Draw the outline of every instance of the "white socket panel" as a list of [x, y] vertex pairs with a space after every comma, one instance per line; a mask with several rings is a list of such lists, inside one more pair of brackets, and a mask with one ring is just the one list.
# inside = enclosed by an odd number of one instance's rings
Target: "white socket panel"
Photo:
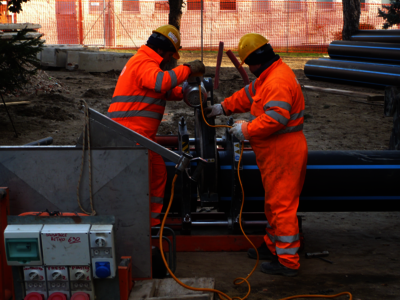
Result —
[[90, 224], [65, 224], [61, 225], [44, 225], [41, 233], [44, 265], [53, 266], [67, 266], [86, 265], [90, 265], [89, 234]]
[[115, 257], [114, 236], [113, 225], [92, 225], [90, 232], [91, 262], [92, 260], [93, 276], [95, 278], [99, 278], [96, 274], [96, 262], [110, 262], [110, 271], [111, 275], [106, 278], [114, 278], [116, 273], [116, 261]]

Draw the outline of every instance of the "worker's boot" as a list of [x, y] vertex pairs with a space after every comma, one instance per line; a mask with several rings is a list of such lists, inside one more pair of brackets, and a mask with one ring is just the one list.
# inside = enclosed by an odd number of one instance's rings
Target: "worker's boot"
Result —
[[[270, 260], [277, 259], [277, 256], [271, 253], [271, 252], [265, 242], [263, 242], [259, 248], [257, 248], [259, 255], [259, 259], [262, 260]], [[257, 254], [255, 249], [254, 248], [250, 248], [247, 253], [248, 253], [249, 258], [256, 259], [257, 259]]]
[[270, 262], [265, 262], [261, 264], [261, 272], [272, 275], [276, 275], [291, 276], [289, 277], [295, 276], [298, 274], [298, 270], [289, 268], [281, 264], [278, 259], [276, 259]]

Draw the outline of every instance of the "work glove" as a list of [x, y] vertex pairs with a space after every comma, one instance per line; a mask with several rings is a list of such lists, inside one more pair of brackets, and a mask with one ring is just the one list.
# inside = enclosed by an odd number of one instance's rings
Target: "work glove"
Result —
[[207, 118], [211, 118], [214, 117], [224, 114], [225, 115], [224, 109], [223, 108], [221, 104], [215, 104], [215, 105], [208, 107], [207, 106], [204, 110], [206, 114], [207, 112]]
[[186, 66], [190, 67], [191, 73], [191, 75], [200, 76], [204, 75], [205, 71], [205, 65], [199, 60], [195, 60], [184, 64]]
[[229, 129], [229, 133], [233, 134], [236, 138], [238, 138], [241, 142], [245, 140], [244, 133], [243, 135], [242, 128], [242, 123], [235, 123], [231, 129]]

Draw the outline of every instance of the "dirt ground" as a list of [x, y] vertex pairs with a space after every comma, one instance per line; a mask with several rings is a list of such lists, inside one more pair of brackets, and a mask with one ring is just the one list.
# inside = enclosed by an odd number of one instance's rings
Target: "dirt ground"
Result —
[[[106, 73], [90, 73], [79, 71], [55, 70], [45, 70], [54, 86], [61, 85], [63, 89], [58, 89], [58, 93], [50, 94], [39, 88], [35, 90], [31, 88], [28, 93], [22, 93], [17, 97], [6, 97], [5, 102], [20, 101], [31, 101], [30, 105], [17, 105], [8, 107], [11, 117], [20, 136], [16, 138], [10, 122], [5, 112], [4, 107], [0, 106], [0, 112], [2, 116], [0, 120], [0, 145], [22, 145], [51, 135], [54, 140], [54, 145], [75, 145], [83, 126], [83, 114], [79, 111], [80, 99], [85, 99], [90, 107], [103, 113], [107, 112], [118, 77], [118, 73], [112, 72]], [[387, 149], [392, 126], [392, 118], [384, 117], [382, 102], [363, 104], [351, 100], [359, 101], [363, 99], [324, 93], [318, 93], [304, 90], [306, 109], [304, 130], [310, 150], [378, 150]], [[189, 133], [194, 134], [192, 109], [181, 102], [168, 102], [163, 121], [160, 126], [159, 134], [177, 134], [177, 124], [182, 115], [187, 120]], [[244, 86], [242, 79], [228, 58], [224, 57], [220, 74], [220, 88], [214, 92], [215, 102], [220, 102]], [[283, 57], [284, 61], [292, 68], [301, 84], [383, 94], [382, 90], [313, 81], [306, 78], [303, 71], [304, 65], [310, 58]], [[216, 53], [205, 53], [204, 60], [207, 67], [206, 76], [215, 77]], [[200, 58], [200, 52], [184, 52], [180, 63]], [[223, 124], [227, 122], [227, 117], [219, 117], [216, 124]], [[236, 119], [247, 119], [250, 114], [234, 115]], [[219, 129], [216, 136], [221, 137], [224, 129]], [[246, 67], [250, 80], [255, 78]]]
[[[400, 212], [377, 213], [301, 213], [305, 218], [303, 225], [306, 242], [305, 251], [310, 252], [327, 250], [331, 253], [328, 258], [333, 264], [316, 259], [306, 260], [302, 253], [300, 275], [294, 278], [265, 275], [257, 270], [251, 278], [252, 292], [249, 299], [259, 299], [274, 300], [297, 294], [323, 294], [330, 295], [345, 291], [353, 293], [353, 300], [400, 299], [400, 262], [399, 258], [400, 240]], [[85, 99], [91, 108], [106, 114], [119, 75], [114, 72], [103, 74], [92, 74], [80, 71], [45, 70], [49, 81], [61, 87], [58, 93], [49, 94], [39, 87], [33, 92], [5, 98], [7, 102], [30, 101], [30, 104], [9, 106], [9, 111], [20, 136], [16, 138], [4, 107], [0, 105], [0, 145], [22, 145], [49, 136], [54, 137], [54, 145], [75, 145], [83, 127], [83, 115], [79, 110], [79, 99]], [[349, 97], [303, 90], [306, 104], [306, 116], [304, 130], [310, 150], [387, 150], [392, 126], [392, 118], [384, 117], [382, 102], [367, 104], [352, 101], [363, 100]], [[178, 253], [178, 266], [176, 276], [181, 277], [216, 277], [216, 287], [232, 296], [245, 296], [246, 288], [242, 286], [236, 287], [231, 283], [236, 276], [246, 276], [251, 270], [255, 261], [248, 259], [246, 253]], [[187, 119], [189, 132], [193, 135], [193, 111], [183, 103], [177, 101], [168, 103], [164, 120], [161, 124], [159, 134], [177, 134], [177, 123], [182, 115]], [[220, 102], [245, 85], [228, 59], [224, 57], [220, 77], [220, 88], [215, 91], [216, 102]], [[285, 57], [282, 59], [292, 68], [301, 84], [383, 94], [382, 90], [311, 81], [305, 77], [303, 70], [305, 62], [312, 58]], [[204, 60], [207, 67], [206, 76], [215, 77], [216, 53], [205, 53]], [[184, 52], [180, 63], [201, 57], [199, 52]], [[234, 116], [238, 119], [246, 119], [247, 114]], [[218, 119], [217, 123], [226, 123], [226, 117]], [[347, 299], [346, 295], [336, 299]], [[249, 74], [250, 79], [254, 79], [254, 75]]]

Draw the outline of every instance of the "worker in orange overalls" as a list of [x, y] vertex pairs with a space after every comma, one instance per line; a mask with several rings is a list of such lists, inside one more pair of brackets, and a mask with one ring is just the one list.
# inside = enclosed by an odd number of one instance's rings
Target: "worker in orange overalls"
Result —
[[[265, 191], [265, 214], [268, 222], [263, 244], [258, 249], [261, 259], [272, 261], [262, 263], [261, 271], [268, 274], [279, 274], [287, 276], [296, 276], [300, 265], [297, 252], [300, 246], [298, 220], [296, 215], [299, 203], [299, 196], [302, 189], [305, 177], [308, 151], [305, 137], [303, 133], [303, 119], [305, 105], [301, 87], [295, 75], [292, 71], [273, 50], [267, 39], [258, 34], [251, 33], [243, 36], [239, 43], [239, 55], [243, 63], [247, 64], [250, 70], [257, 78], [248, 85], [223, 101], [206, 109], [208, 113], [207, 117], [214, 117], [222, 114], [227, 115], [238, 113], [251, 112], [251, 121], [236, 125], [229, 131], [240, 140], [249, 140], [256, 156], [257, 164], [260, 170]], [[249, 249], [248, 254], [250, 258], [257, 258], [255, 249]]]
[[[154, 30], [148, 40], [146, 45], [141, 46], [137, 53], [129, 60], [123, 69], [118, 80], [107, 116], [117, 122], [154, 141], [165, 110], [166, 102], [170, 100], [174, 101], [183, 99], [182, 87], [177, 87], [192, 74], [205, 73], [205, 66], [201, 61], [197, 60], [177, 67], [172, 70], [164, 71], [165, 66], [173, 57], [177, 59], [181, 58], [178, 52], [181, 47], [180, 33], [173, 25], [165, 25]], [[151, 226], [159, 225], [160, 221], [160, 215], [162, 208], [167, 175], [165, 163], [160, 155], [150, 151], [150, 170]]]

